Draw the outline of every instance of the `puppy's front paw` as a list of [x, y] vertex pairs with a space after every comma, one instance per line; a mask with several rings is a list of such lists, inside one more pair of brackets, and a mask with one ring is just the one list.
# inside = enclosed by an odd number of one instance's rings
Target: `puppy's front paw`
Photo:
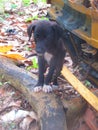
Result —
[[53, 89], [52, 88], [50, 85], [44, 85], [43, 87], [43, 91], [46, 93], [52, 92]]
[[38, 92], [42, 90], [42, 86], [37, 86], [34, 88], [34, 92]]

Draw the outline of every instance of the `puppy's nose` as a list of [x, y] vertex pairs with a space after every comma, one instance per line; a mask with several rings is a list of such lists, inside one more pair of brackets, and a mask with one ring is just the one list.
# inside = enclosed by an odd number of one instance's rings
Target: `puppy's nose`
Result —
[[36, 48], [36, 52], [40, 54], [44, 53], [43, 52], [43, 49], [41, 48]]

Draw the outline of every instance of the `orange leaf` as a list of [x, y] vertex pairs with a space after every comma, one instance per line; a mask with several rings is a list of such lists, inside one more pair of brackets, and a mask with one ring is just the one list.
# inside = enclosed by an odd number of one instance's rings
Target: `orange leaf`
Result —
[[0, 46], [0, 52], [4, 53], [7, 52], [13, 48], [13, 46], [9, 45], [5, 45], [7, 46]]
[[2, 54], [2, 55], [15, 60], [25, 60], [27, 59], [19, 54], [12, 53], [14, 54]]
[[35, 45], [34, 41], [31, 47], [34, 49], [36, 47], [36, 43]]

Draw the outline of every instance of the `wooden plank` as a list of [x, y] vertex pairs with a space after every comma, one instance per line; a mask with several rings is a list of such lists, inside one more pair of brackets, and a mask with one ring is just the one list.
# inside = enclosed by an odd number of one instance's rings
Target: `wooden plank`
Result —
[[94, 108], [96, 108], [94, 109], [98, 111], [98, 97], [94, 95], [91, 91], [78, 80], [67, 68], [67, 67], [64, 66], [62, 70], [62, 73], [63, 75], [67, 80], [76, 90], [77, 91], [78, 91], [83, 98]]

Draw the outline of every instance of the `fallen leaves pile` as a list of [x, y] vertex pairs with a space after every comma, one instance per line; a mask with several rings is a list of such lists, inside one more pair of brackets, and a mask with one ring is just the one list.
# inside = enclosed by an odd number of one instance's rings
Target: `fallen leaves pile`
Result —
[[32, 109], [28, 102], [25, 100], [24, 99], [23, 95], [16, 90], [7, 83], [5, 83], [5, 85], [4, 83], [0, 89], [0, 130], [36, 130], [40, 129], [38, 127], [38, 121], [37, 116]]
[[[51, 5], [43, 4], [45, 5], [41, 4], [39, 5], [32, 3], [30, 5], [26, 6], [21, 5], [21, 1], [18, 3], [14, 1], [12, 1], [12, 3], [7, 2], [5, 6], [5, 11], [7, 13], [2, 12], [2, 15], [0, 12], [0, 55], [2, 55], [12, 59], [24, 65], [24, 69], [31, 70], [35, 68], [36, 72], [38, 67], [36, 62], [37, 62], [35, 57], [31, 58], [25, 58], [29, 55], [30, 55], [35, 52], [33, 42], [34, 44], [33, 38], [31, 43], [28, 42], [27, 29], [28, 24], [35, 19], [44, 19], [47, 14], [47, 8]], [[39, 130], [39, 126], [37, 116], [34, 112], [31, 107], [27, 101], [20, 92], [13, 88], [8, 82], [4, 82], [2, 81], [3, 77], [1, 77], [0, 80], [1, 81], [0, 84], [0, 130]], [[6, 6], [7, 4], [10, 6]], [[12, 5], [14, 6], [12, 9]]]
[[[45, 17], [47, 14], [47, 10], [50, 6], [49, 4], [45, 4], [41, 3], [37, 4], [32, 3], [28, 6], [23, 6], [20, 0], [18, 3], [14, 1], [14, 4], [13, 2], [11, 3], [8, 2], [8, 4], [10, 4], [9, 8], [6, 9], [6, 6], [4, 11], [8, 13], [3, 14], [2, 18], [0, 25], [1, 30], [0, 31], [0, 54], [5, 56], [19, 61], [20, 60], [25, 60], [26, 66], [33, 64], [31, 60], [31, 63], [30, 60], [27, 60], [26, 57], [34, 52], [35, 54], [34, 47], [35, 47], [33, 43], [34, 43], [33, 38], [31, 43], [28, 42], [27, 29], [28, 24], [34, 20], [35, 19], [48, 19]], [[35, 60], [34, 65], [35, 68], [39, 68], [37, 67], [39, 66], [35, 65], [36, 63], [35, 59], [33, 60], [34, 62]], [[13, 9], [12, 7], [13, 3], [15, 7]], [[30, 69], [33, 67], [31, 65], [31, 68], [30, 67], [27, 69]], [[5, 16], [7, 17], [3, 19], [4, 15]], [[7, 14], [8, 16], [6, 16]], [[9, 15], [8, 14], [9, 12]]]

